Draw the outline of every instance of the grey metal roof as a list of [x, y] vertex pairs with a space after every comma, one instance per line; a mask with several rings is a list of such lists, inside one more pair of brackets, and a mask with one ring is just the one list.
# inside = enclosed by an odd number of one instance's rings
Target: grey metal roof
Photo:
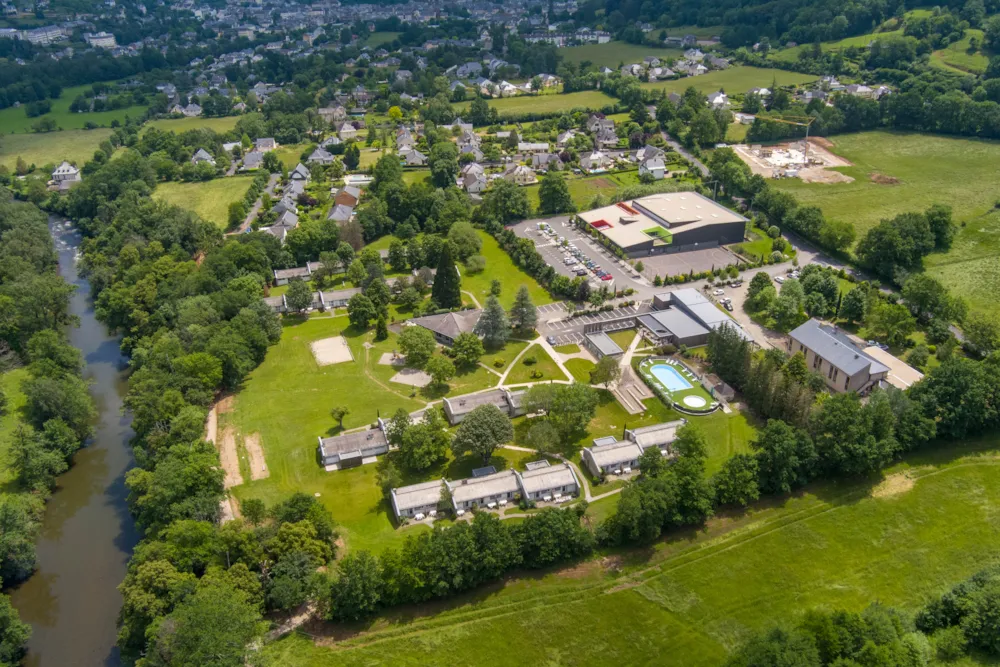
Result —
[[439, 479], [398, 488], [392, 490], [393, 501], [398, 512], [399, 511], [432, 505], [439, 503], [443, 481]]
[[788, 334], [791, 339], [807, 348], [839, 370], [851, 376], [867, 369], [870, 374], [887, 373], [890, 369], [864, 352], [861, 348], [857, 347], [847, 335], [830, 325], [826, 325], [815, 319], [811, 319]]
[[624, 353], [618, 344], [605, 333], [601, 332], [586, 334], [586, 338], [604, 355], [618, 355]]
[[548, 490], [553, 488], [574, 485], [578, 485], [576, 477], [568, 464], [564, 463], [558, 465], [539, 468], [520, 473], [524, 493], [529, 493]]
[[512, 470], [505, 470], [494, 474], [476, 478], [464, 479], [449, 483], [453, 498], [456, 503], [472, 501], [519, 491], [519, 486], [516, 473]]
[[627, 441], [617, 441], [611, 444], [596, 446], [587, 450], [596, 464], [600, 467], [619, 464], [625, 462], [637, 459], [641, 456], [642, 450], [636, 443], [626, 440]]
[[453, 397], [447, 397], [443, 399], [448, 410], [453, 414], [465, 414], [470, 412], [479, 406], [490, 404], [495, 405], [502, 410], [507, 410], [507, 400], [504, 390], [500, 389], [493, 390]]
[[301, 267], [296, 267], [284, 269], [278, 269], [274, 270], [275, 279], [309, 278], [310, 270], [306, 265]]
[[323, 457], [338, 454], [343, 455], [370, 449], [380, 449], [388, 452], [388, 444], [384, 433], [379, 429], [369, 429], [362, 431], [358, 431], [320, 439], [320, 446]]
[[483, 311], [477, 309], [456, 312], [452, 312], [436, 315], [432, 315], [411, 319], [410, 322], [453, 339], [461, 333], [473, 331]]
[[654, 446], [660, 447], [672, 443], [676, 438], [677, 430], [685, 424], [687, 420], [681, 419], [672, 421], [634, 429], [628, 429], [627, 434], [628, 438], [637, 444], [644, 450], [649, 447]]
[[361, 288], [348, 288], [348, 289], [325, 291], [321, 293], [324, 303], [330, 304], [349, 300], [354, 295], [362, 293]]
[[668, 309], [651, 313], [640, 317], [640, 321], [646, 323], [650, 320], [654, 320], [658, 327], [654, 326], [649, 327], [655, 332], [659, 334], [659, 328], [664, 328], [678, 338], [684, 339], [708, 334], [709, 330], [682, 310], [678, 308], [668, 308]]

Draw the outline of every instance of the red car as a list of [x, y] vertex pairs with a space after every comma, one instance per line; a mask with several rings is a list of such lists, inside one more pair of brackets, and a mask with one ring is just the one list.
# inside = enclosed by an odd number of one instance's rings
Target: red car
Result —
[[612, 280], [614, 278], [609, 274], [603, 274], [605, 275], [601, 276], [601, 280], [608, 281]]

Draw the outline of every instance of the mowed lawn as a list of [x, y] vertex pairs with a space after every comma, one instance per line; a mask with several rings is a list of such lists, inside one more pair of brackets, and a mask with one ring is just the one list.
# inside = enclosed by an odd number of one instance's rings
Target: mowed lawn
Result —
[[153, 128], [165, 131], [173, 131], [177, 133], [197, 129], [210, 129], [218, 133], [224, 133], [234, 128], [238, 119], [236, 115], [226, 117], [204, 117], [156, 119], [146, 123], [144, 127]]
[[619, 41], [614, 41], [603, 44], [588, 44], [563, 48], [559, 50], [565, 61], [578, 64], [587, 61], [599, 66], [604, 66], [615, 69], [620, 65], [641, 62], [648, 56], [653, 56], [662, 60], [679, 58], [683, 53], [683, 49], [667, 49], [636, 45]]
[[[581, 177], [571, 174], [564, 175], [570, 194], [578, 210], [587, 210], [596, 195], [600, 194], [610, 196], [616, 193], [620, 188], [639, 184], [638, 170], [609, 173]], [[526, 186], [528, 197], [533, 209], [537, 210], [539, 206], [539, 196], [540, 184]]]
[[[774, 183], [793, 194], [804, 204], [820, 206], [828, 217], [851, 222], [857, 228], [859, 237], [881, 219], [909, 211], [921, 211], [935, 203], [951, 205], [959, 230], [951, 250], [943, 254], [932, 254], [925, 261], [927, 270], [969, 301], [971, 306], [997, 311], [996, 300], [991, 297], [1000, 290], [1000, 216], [993, 207], [998, 195], [995, 184], [1000, 176], [1000, 142], [919, 134], [870, 132], [832, 137], [834, 151], [851, 161], [854, 166], [838, 169], [856, 179], [850, 183], [826, 184], [806, 184], [794, 179], [784, 179]], [[886, 185], [872, 182], [872, 173], [898, 179], [898, 184]]]
[[27, 116], [25, 106], [0, 110], [0, 132], [6, 134], [30, 132], [32, 125], [42, 118], [51, 118], [55, 120], [58, 127], [64, 130], [82, 129], [88, 121], [103, 127], [109, 127], [113, 120], [124, 121], [127, 116], [131, 118], [141, 118], [146, 110], [147, 106], [136, 106], [110, 111], [75, 113], [70, 111], [69, 107], [77, 96], [92, 88], [88, 85], [64, 89], [59, 99], [51, 100], [51, 111], [41, 116], [31, 118]]
[[[489, 105], [497, 110], [501, 117], [508, 115], [516, 115], [532, 113], [537, 114], [559, 114], [576, 109], [598, 110], [616, 104], [617, 100], [599, 91], [592, 91], [588, 90], [564, 94], [551, 93], [536, 95], [527, 95], [489, 100]], [[466, 101], [452, 104], [458, 113], [463, 113], [467, 111], [470, 102]]]
[[917, 478], [912, 486], [897, 474], [887, 492], [871, 483], [828, 484], [751, 512], [714, 519], [707, 532], [676, 535], [648, 549], [626, 552], [608, 561], [597, 558], [572, 569], [518, 579], [438, 605], [431, 613], [398, 612], [362, 625], [330, 629], [337, 642], [314, 643], [309, 636], [293, 634], [264, 648], [276, 663], [293, 666], [397, 664], [480, 664], [499, 665], [550, 664], [611, 666], [654, 663], [668, 666], [717, 665], [751, 632], [790, 623], [812, 608], [862, 610], [874, 601], [910, 610], [996, 560], [1000, 526], [1000, 468], [994, 456], [972, 457], [951, 462], [929, 463], [909, 470]]
[[186, 183], [178, 182], [169, 182], [157, 184], [153, 197], [195, 212], [205, 220], [213, 223], [223, 230], [228, 226], [228, 208], [231, 203], [243, 199], [254, 178], [245, 174], [236, 176], [217, 178], [210, 181]]
[[513, 303], [516, 293], [521, 285], [527, 286], [533, 302], [536, 306], [551, 303], [553, 299], [545, 289], [531, 276], [516, 265], [493, 237], [481, 230], [476, 230], [483, 242], [480, 254], [486, 258], [486, 269], [478, 274], [471, 274], [460, 266], [461, 277], [461, 289], [474, 295], [480, 304], [484, 306], [494, 279], [501, 280], [502, 291], [499, 299], [504, 308], [509, 309]]
[[770, 87], [776, 81], [778, 86], [800, 85], [817, 80], [818, 76], [770, 68], [760, 68], [748, 66], [737, 66], [722, 70], [717, 70], [698, 76], [665, 81], [640, 84], [644, 88], [681, 93], [689, 87], [693, 87], [700, 92], [707, 93], [723, 90], [729, 94], [744, 93], [755, 87]]
[[11, 440], [20, 421], [19, 415], [25, 401], [25, 397], [21, 390], [21, 382], [28, 378], [29, 374], [27, 369], [20, 368], [0, 374], [0, 390], [7, 400], [6, 408], [0, 415], [0, 492], [4, 491], [7, 484], [11, 482], [13, 476], [9, 468], [8, 453]]
[[10, 168], [15, 167], [18, 157], [22, 157], [27, 165], [34, 164], [39, 167], [48, 164], [58, 165], [64, 159], [82, 166], [85, 161], [90, 160], [102, 141], [108, 139], [113, 131], [109, 129], [100, 128], [91, 130], [70, 130], [50, 133], [10, 134], [0, 137], [0, 163]]

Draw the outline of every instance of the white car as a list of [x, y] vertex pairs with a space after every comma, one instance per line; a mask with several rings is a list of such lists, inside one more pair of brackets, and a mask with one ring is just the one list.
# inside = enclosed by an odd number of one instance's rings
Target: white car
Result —
[[777, 276], [774, 278], [775, 282], [776, 282], [780, 284], [784, 282], [785, 280], [786, 279], [782, 276]]
[[725, 294], [724, 290], [720, 289], [716, 289], [713, 293], [714, 296], [722, 296]]

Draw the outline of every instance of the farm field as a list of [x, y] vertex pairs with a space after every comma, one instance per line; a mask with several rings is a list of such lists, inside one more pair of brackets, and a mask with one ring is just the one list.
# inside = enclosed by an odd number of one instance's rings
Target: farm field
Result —
[[738, 66], [722, 70], [717, 70], [698, 76], [666, 81], [639, 84], [644, 88], [680, 93], [692, 86], [700, 92], [707, 93], [723, 90], [729, 94], [742, 93], [756, 87], [770, 87], [775, 80], [778, 86], [798, 85], [817, 80], [818, 76], [770, 68], [760, 68], [748, 66]]
[[231, 177], [217, 178], [210, 181], [189, 183], [169, 182], [157, 184], [153, 197], [195, 212], [205, 220], [213, 223], [221, 229], [225, 229], [228, 224], [228, 208], [230, 204], [243, 198], [252, 183], [253, 177], [244, 174]]
[[[593, 560], [570, 569], [517, 579], [440, 604], [433, 613], [405, 611], [381, 617], [367, 625], [329, 627], [316, 641], [297, 633], [268, 645], [264, 651], [279, 664], [295, 666], [393, 664], [474, 664], [487, 656], [491, 666], [541, 663], [603, 665], [646, 664], [651, 654], [663, 665], [718, 665], [748, 632], [792, 622], [805, 611], [817, 607], [861, 610], [873, 601], [910, 610], [998, 558], [994, 545], [1000, 534], [1000, 467], [993, 456], [965, 458], [900, 464], [894, 471], [893, 484], [879, 486], [876, 481], [824, 485], [744, 515], [717, 517], [704, 533], [676, 535], [648, 549]], [[510, 639], [544, 636], [545, 642]], [[580, 628], [586, 628], [586, 644], [580, 643]], [[996, 448], [996, 440], [975, 445]]]
[[[569, 111], [573, 109], [584, 109], [599, 110], [616, 104], [618, 100], [598, 91], [581, 91], [565, 94], [555, 94], [527, 95], [489, 100], [490, 106], [496, 108], [500, 116], [526, 114], [530, 113], [539, 114], [557, 114]], [[459, 114], [466, 111], [471, 102], [459, 102], [452, 105]]]
[[47, 164], [58, 164], [64, 159], [82, 166], [84, 162], [92, 158], [100, 143], [111, 136], [111, 129], [100, 128], [91, 130], [70, 130], [49, 133], [11, 134], [0, 137], [0, 163], [10, 168], [14, 167], [19, 156], [29, 165], [34, 164], [40, 167]]
[[20, 420], [20, 412], [26, 400], [20, 388], [21, 382], [29, 376], [27, 369], [19, 368], [0, 374], [0, 391], [7, 399], [7, 405], [5, 411], [0, 414], [0, 492], [5, 491], [13, 476], [8, 467], [8, 452], [11, 440]]
[[981, 45], [983, 41], [983, 30], [967, 29], [964, 38], [949, 45], [944, 49], [936, 51], [931, 54], [930, 63], [935, 66], [951, 71], [979, 74], [984, 71], [989, 63], [989, 57], [980, 51], [969, 53], [970, 39], [975, 37]]
[[654, 56], [662, 59], [675, 59], [683, 54], [683, 49], [667, 49], [642, 46], [619, 41], [614, 41], [603, 44], [588, 44], [563, 48], [559, 50], [566, 62], [578, 63], [589, 61], [595, 65], [608, 67], [614, 69], [621, 64], [640, 62], [647, 56]]
[[[943, 281], [951, 290], [967, 299], [971, 306], [997, 311], [996, 301], [992, 297], [1000, 288], [1000, 260], [996, 257], [1000, 246], [1000, 215], [993, 208], [996, 198], [995, 183], [1000, 172], [1000, 142], [907, 133], [871, 132], [833, 137], [833, 150], [854, 164], [838, 170], [854, 178], [854, 182], [833, 184], [808, 184], [788, 178], [778, 182], [779, 187], [793, 193], [803, 204], [819, 206], [829, 218], [851, 221], [861, 234], [882, 219], [908, 211], [920, 211], [937, 202], [953, 206], [954, 218], [959, 227], [952, 249], [947, 253], [930, 255], [925, 261], [928, 272]], [[896, 184], [886, 185], [872, 182], [872, 173], [899, 180]]]
[[0, 111], [0, 130], [3, 134], [30, 133], [32, 125], [42, 118], [53, 118], [61, 130], [82, 129], [88, 121], [104, 127], [110, 126], [112, 120], [124, 121], [125, 117], [141, 118], [146, 110], [146, 106], [137, 106], [111, 111], [75, 113], [68, 110], [74, 99], [85, 91], [91, 89], [90, 85], [67, 88], [63, 90], [60, 98], [51, 101], [51, 111], [41, 116], [31, 118], [27, 117], [24, 107], [10, 107]]
[[230, 116], [226, 117], [204, 117], [156, 119], [146, 123], [144, 127], [150, 127], [165, 131], [172, 131], [179, 133], [190, 130], [206, 128], [219, 133], [224, 133], [234, 128], [239, 118], [238, 116]]

